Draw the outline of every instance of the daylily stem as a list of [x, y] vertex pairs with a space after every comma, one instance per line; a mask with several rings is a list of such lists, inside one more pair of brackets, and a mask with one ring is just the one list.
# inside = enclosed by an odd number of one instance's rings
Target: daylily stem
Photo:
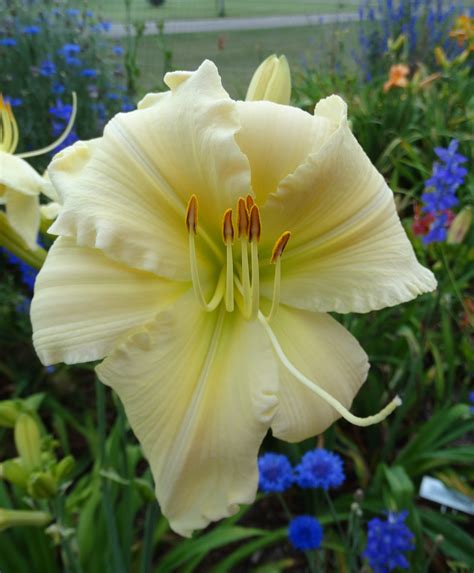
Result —
[[0, 213], [0, 245], [13, 254], [35, 269], [41, 269], [47, 254], [45, 250], [39, 246], [33, 251], [29, 249], [21, 238], [9, 224], [7, 219], [4, 213]]

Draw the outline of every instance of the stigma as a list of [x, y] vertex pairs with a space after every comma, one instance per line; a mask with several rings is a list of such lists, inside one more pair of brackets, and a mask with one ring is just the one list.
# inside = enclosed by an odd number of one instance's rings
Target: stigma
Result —
[[[212, 298], [207, 302], [201, 283], [198, 267], [196, 249], [196, 237], [198, 233], [198, 215], [199, 205], [197, 195], [192, 195], [188, 202], [185, 218], [189, 244], [191, 279], [198, 302], [208, 312], [216, 310], [222, 302], [227, 312], [233, 312], [237, 307], [246, 320], [256, 320], [260, 309], [260, 272], [258, 247], [262, 231], [260, 211], [252, 196], [240, 197], [234, 210], [229, 207], [223, 214], [221, 226], [222, 238], [226, 252], [224, 263], [219, 275]], [[276, 313], [279, 305], [281, 273], [281, 257], [291, 235], [287, 230], [275, 242], [270, 262], [275, 265], [275, 275], [270, 313], [265, 317], [270, 321]]]

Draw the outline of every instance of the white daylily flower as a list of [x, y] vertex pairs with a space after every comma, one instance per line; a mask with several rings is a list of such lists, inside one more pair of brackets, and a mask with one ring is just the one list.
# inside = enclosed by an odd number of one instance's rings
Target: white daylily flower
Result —
[[357, 143], [347, 124], [345, 104], [337, 95], [321, 100], [313, 116], [298, 109], [266, 101], [236, 102], [224, 91], [215, 65], [207, 60], [197, 71], [166, 74], [169, 92], [148, 95], [134, 112], [117, 115], [106, 127], [102, 138], [78, 143], [57, 155], [50, 168], [51, 178], [61, 197], [62, 209], [50, 231], [58, 236], [38, 277], [32, 307], [35, 348], [44, 364], [105, 359], [97, 368], [98, 377], [119, 394], [133, 428], [152, 467], [158, 500], [173, 529], [184, 535], [237, 511], [239, 504], [253, 502], [258, 484], [257, 452], [268, 429], [284, 441], [298, 441], [324, 431], [340, 414], [361, 426], [376, 422], [399, 404], [395, 399], [380, 415], [359, 420], [347, 411], [368, 373], [368, 358], [353, 336], [325, 312], [366, 312], [405, 302], [437, 286], [433, 274], [418, 263], [396, 213], [392, 192]]
[[9, 102], [5, 102], [0, 93], [0, 204], [5, 206], [6, 217], [10, 226], [26, 244], [29, 249], [34, 250], [38, 247], [36, 242], [40, 224], [40, 211], [39, 196], [41, 192], [45, 193], [45, 181], [24, 159], [49, 152], [62, 143], [72, 129], [76, 113], [76, 97], [73, 93], [73, 111], [67, 127], [64, 132], [57, 140], [47, 147], [37, 150], [14, 155], [19, 141], [19, 134], [18, 127]]

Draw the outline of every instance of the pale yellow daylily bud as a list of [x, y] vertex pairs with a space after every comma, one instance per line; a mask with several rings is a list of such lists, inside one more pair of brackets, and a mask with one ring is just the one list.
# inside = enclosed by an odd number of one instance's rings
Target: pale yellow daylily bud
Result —
[[18, 459], [14, 459], [10, 460], [6, 460], [0, 464], [0, 478], [8, 481], [13, 484], [23, 488], [26, 488], [27, 483], [29, 475], [27, 471]]
[[19, 455], [25, 468], [30, 471], [38, 467], [41, 463], [41, 438], [39, 426], [33, 416], [26, 414], [21, 414], [16, 421], [14, 432], [14, 438], [16, 447]]
[[456, 216], [453, 221], [449, 229], [447, 239], [448, 244], [457, 244], [462, 243], [465, 236], [469, 230], [472, 220], [472, 209], [469, 205], [460, 211]]
[[49, 513], [41, 511], [17, 510], [4, 509], [0, 508], [0, 532], [11, 527], [26, 526], [30, 526], [41, 527], [47, 525], [52, 519]]
[[7, 427], [9, 428], [14, 427], [16, 421], [21, 411], [16, 402], [12, 400], [5, 400], [0, 402], [0, 427]]
[[444, 51], [441, 47], [437, 46], [434, 50], [434, 53], [436, 61], [439, 65], [445, 69], [449, 68], [450, 67], [450, 63]]
[[287, 59], [283, 55], [279, 57], [273, 54], [263, 61], [257, 69], [254, 74], [249, 85], [246, 96], [246, 101], [253, 101], [266, 100], [281, 104], [288, 105], [290, 101], [291, 91], [291, 77], [290, 70]]

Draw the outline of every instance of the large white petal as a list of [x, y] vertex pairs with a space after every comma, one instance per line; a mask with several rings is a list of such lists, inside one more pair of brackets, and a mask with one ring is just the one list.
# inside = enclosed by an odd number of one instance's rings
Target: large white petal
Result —
[[8, 153], [0, 151], [0, 197], [8, 190], [13, 190], [21, 193], [25, 195], [36, 196], [41, 192], [44, 185], [43, 179], [25, 160]]
[[[267, 202], [261, 209], [263, 223], [276, 236], [287, 230], [293, 234], [282, 259], [281, 300], [290, 305], [317, 311], [364, 312], [398, 304], [413, 299], [419, 294], [433, 290], [437, 286], [433, 274], [417, 262], [413, 249], [403, 229], [396, 211], [393, 194], [361, 148], [347, 125], [345, 105], [336, 95], [319, 103], [314, 112], [333, 122], [338, 128], [319, 151], [310, 155], [300, 167], [281, 182], [277, 193], [270, 195]], [[270, 297], [273, 277], [272, 269], [268, 265], [263, 270], [262, 293]], [[268, 239], [262, 250], [262, 260], [269, 259], [272, 242]]]
[[57, 362], [76, 363], [100, 359], [110, 351], [121, 336], [146, 323], [158, 312], [169, 305], [188, 288], [189, 284], [162, 279], [151, 273], [132, 269], [109, 259], [99, 250], [75, 246], [72, 239], [61, 237], [56, 240], [36, 281], [31, 310], [34, 346], [43, 364], [52, 364]]
[[[353, 336], [341, 325], [328, 314], [294, 309], [281, 305], [275, 317], [271, 322], [271, 326], [281, 346], [283, 351], [296, 368], [348, 408], [366, 378], [369, 366], [367, 355]], [[291, 442], [301, 441], [324, 431], [339, 415], [332, 407], [304, 386], [280, 364], [280, 376], [279, 405], [272, 424], [272, 431], [276, 437]]]
[[[281, 180], [294, 171], [305, 161], [310, 153], [315, 153], [323, 145], [335, 128], [332, 122], [322, 117], [314, 117], [308, 113], [296, 108], [265, 101], [236, 102], [242, 128], [235, 136], [240, 147], [250, 162], [252, 182], [252, 187], [258, 204], [263, 204], [269, 194], [276, 191]], [[268, 232], [264, 222], [264, 233]], [[273, 237], [273, 241], [278, 237]]]
[[100, 247], [111, 257], [134, 267], [152, 271], [160, 275], [181, 280], [189, 279], [189, 266], [187, 248], [187, 233], [184, 220], [187, 203], [192, 194], [196, 194], [199, 202], [200, 237], [197, 241], [201, 268], [214, 256], [223, 262], [224, 251], [220, 234], [221, 221], [225, 209], [235, 204], [239, 195], [247, 193], [250, 185], [248, 161], [235, 142], [234, 134], [241, 127], [234, 103], [223, 89], [216, 67], [210, 62], [205, 62], [195, 73], [166, 76], [172, 91], [146, 98], [138, 110], [117, 116], [106, 126], [103, 137], [87, 143], [81, 142], [62, 152], [53, 161], [49, 173], [65, 207], [49, 232], [74, 237], [81, 246]]
[[213, 521], [234, 514], [241, 503], [251, 503], [254, 499], [258, 482], [257, 455], [259, 446], [271, 422], [276, 407], [277, 369], [272, 350], [258, 322], [245, 322], [238, 313], [226, 313], [224, 308], [213, 313], [205, 313], [197, 304], [192, 293], [176, 303], [174, 310], [164, 312], [142, 332], [138, 333], [122, 344], [97, 368], [99, 378], [114, 389], [121, 398], [132, 427], [143, 447], [153, 472], [158, 500], [173, 529], [185, 536]]

